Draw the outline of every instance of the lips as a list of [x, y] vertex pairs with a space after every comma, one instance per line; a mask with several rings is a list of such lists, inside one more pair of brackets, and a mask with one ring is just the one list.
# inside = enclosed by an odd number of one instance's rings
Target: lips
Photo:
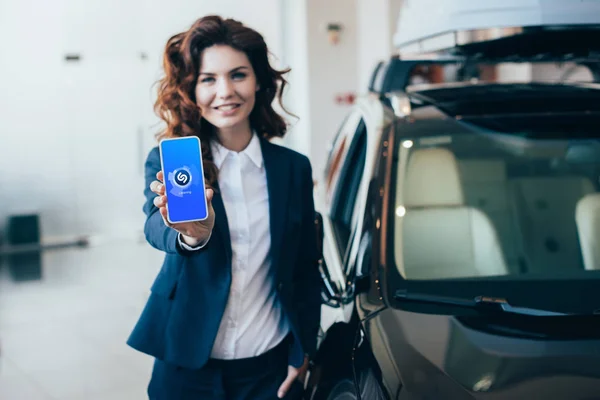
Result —
[[230, 104], [227, 104], [214, 107], [216, 110], [223, 111], [231, 111], [236, 109], [240, 107], [240, 104], [234, 103]]

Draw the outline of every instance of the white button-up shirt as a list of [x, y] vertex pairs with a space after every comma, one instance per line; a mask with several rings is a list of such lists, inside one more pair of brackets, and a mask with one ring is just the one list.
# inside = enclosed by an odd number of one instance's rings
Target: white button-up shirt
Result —
[[286, 337], [290, 330], [289, 323], [283, 311], [275, 285], [270, 256], [271, 237], [270, 232], [269, 203], [266, 175], [259, 138], [254, 134], [248, 146], [240, 154], [229, 150], [215, 142], [210, 143], [214, 161], [219, 171], [218, 184], [226, 211], [231, 240], [232, 254], [232, 279], [228, 301], [210, 357], [220, 359], [237, 359], [257, 356], [264, 353], [277, 345]]

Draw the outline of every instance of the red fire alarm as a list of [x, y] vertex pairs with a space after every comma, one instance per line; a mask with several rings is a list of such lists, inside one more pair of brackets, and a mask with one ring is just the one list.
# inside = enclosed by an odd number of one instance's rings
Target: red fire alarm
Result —
[[350, 105], [354, 104], [356, 97], [355, 93], [351, 92], [347, 92], [349, 93], [341, 93], [336, 95], [335, 98], [335, 103], [339, 105]]

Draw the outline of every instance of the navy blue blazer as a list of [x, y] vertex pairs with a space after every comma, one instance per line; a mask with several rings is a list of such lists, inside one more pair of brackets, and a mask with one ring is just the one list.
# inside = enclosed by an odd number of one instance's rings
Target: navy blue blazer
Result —
[[[151, 293], [144, 309], [127, 342], [133, 348], [169, 363], [188, 368], [201, 368], [209, 359], [228, 297], [232, 273], [232, 252], [226, 212], [217, 185], [212, 202], [215, 213], [215, 224], [211, 238], [206, 246], [199, 251], [189, 252], [178, 245], [177, 232], [166, 226], [153, 201], [155, 194], [148, 188], [161, 167], [158, 146], [149, 153], [145, 166], [146, 202], [143, 209], [147, 217], [144, 229], [147, 241], [154, 247], [166, 253], [163, 265], [151, 288]], [[290, 348], [289, 363], [297, 368], [302, 364], [306, 353], [312, 357], [315, 351], [321, 310], [320, 276], [318, 271], [312, 172], [308, 158], [289, 149], [271, 143], [261, 138], [261, 146], [267, 178], [271, 239], [272, 275], [279, 293], [283, 309], [289, 319], [294, 339]]]

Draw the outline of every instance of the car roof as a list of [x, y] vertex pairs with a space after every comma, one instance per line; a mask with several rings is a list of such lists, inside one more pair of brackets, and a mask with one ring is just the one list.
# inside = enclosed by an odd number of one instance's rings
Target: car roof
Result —
[[[562, 40], [566, 48], [573, 48], [578, 42], [586, 40], [587, 34], [595, 35], [600, 21], [600, 1], [546, 0], [527, 1], [523, 0], [489, 0], [483, 1], [461, 0], [406, 0], [399, 10], [393, 42], [400, 54], [420, 54], [443, 51], [462, 52], [472, 45], [477, 45], [477, 50], [488, 54], [499, 40], [509, 39], [511, 46], [503, 46], [515, 51], [520, 43], [527, 43], [527, 48], [534, 49], [550, 44], [552, 48], [561, 47], [561, 37], [571, 36], [569, 31], [573, 30], [580, 32], [578, 40]], [[593, 46], [598, 46], [597, 42], [589, 42]], [[540, 41], [535, 38], [545, 38]]]

